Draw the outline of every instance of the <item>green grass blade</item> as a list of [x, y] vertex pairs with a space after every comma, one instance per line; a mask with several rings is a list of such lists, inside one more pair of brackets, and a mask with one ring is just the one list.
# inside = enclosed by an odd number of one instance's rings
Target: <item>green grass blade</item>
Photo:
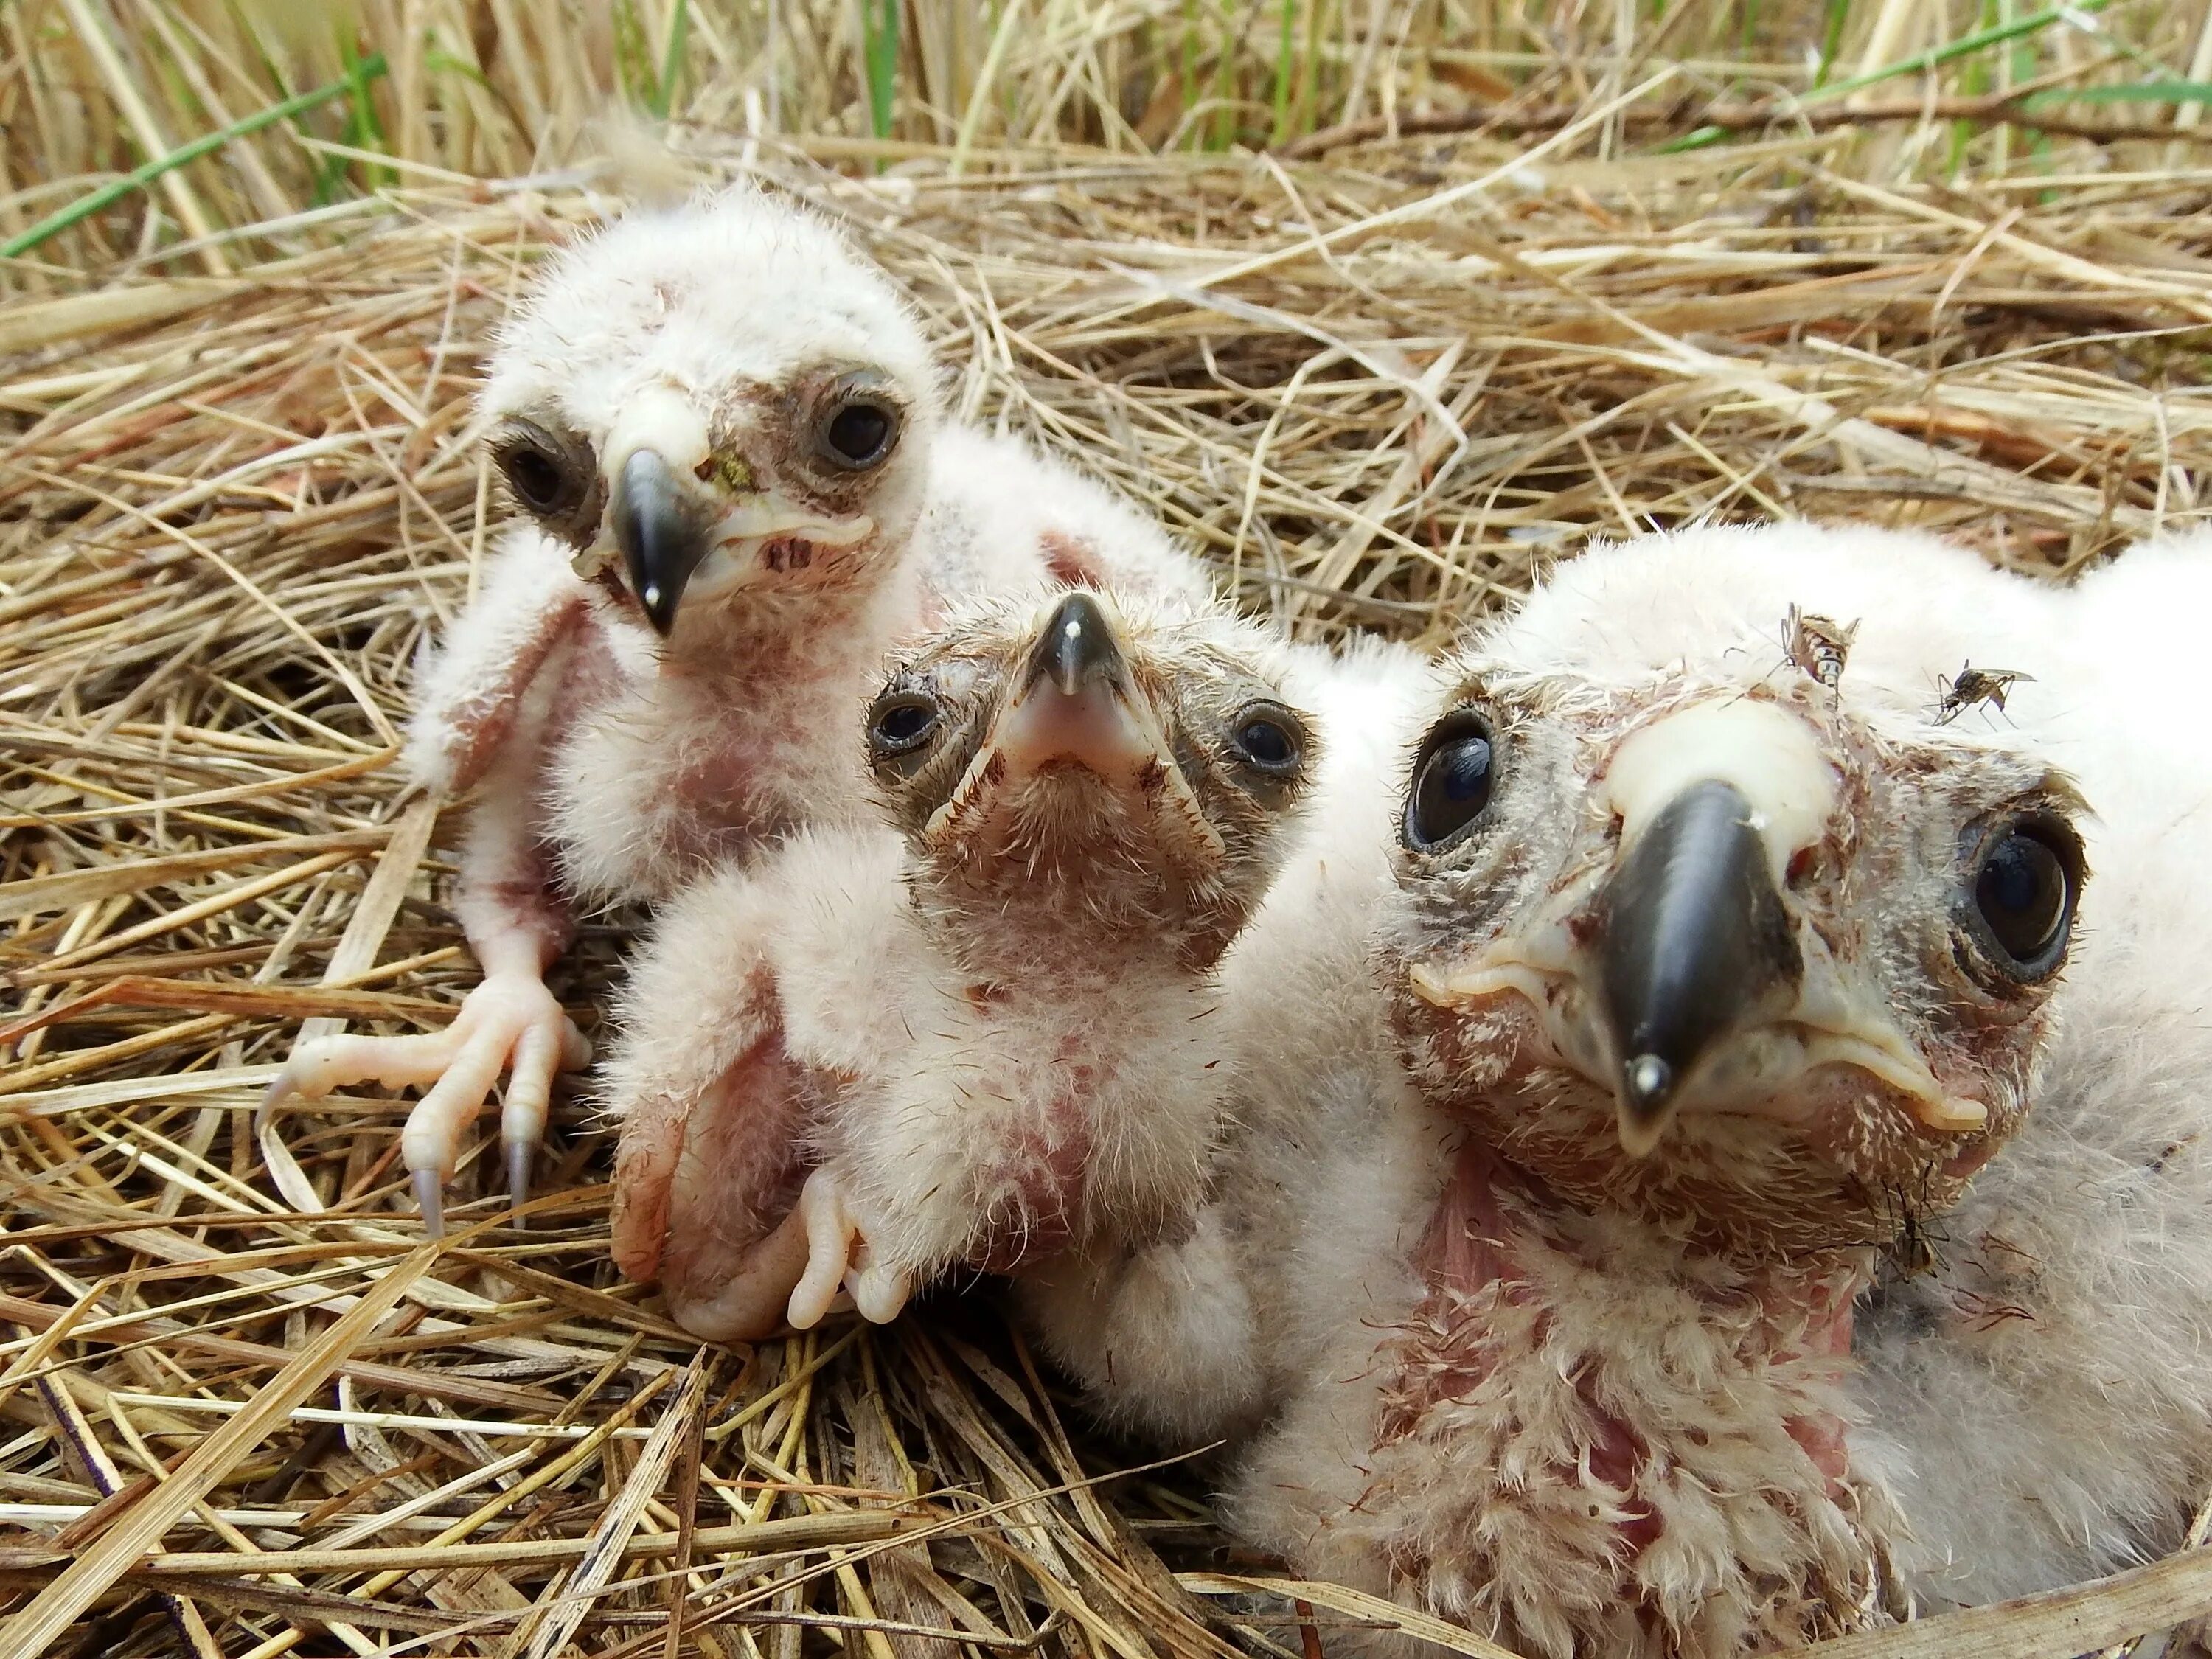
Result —
[[[1872, 72], [1832, 83], [1816, 84], [1797, 99], [1802, 105], [1836, 98], [1893, 78], [1930, 70], [1996, 46], [2025, 39], [2059, 23], [2104, 9], [2110, 0], [2080, 0], [2080, 4], [2055, 7], [1975, 31], [1950, 42]], [[2063, 90], [2022, 100], [2024, 108], [2045, 95], [2065, 100], [2094, 100], [2099, 92], [2111, 95], [2105, 101], [2196, 101], [2190, 89], [2203, 83], [2176, 81], [2141, 83], [2142, 89], [2116, 88]], [[1711, 147], [1734, 136], [1729, 129], [1703, 127], [1657, 148], [1660, 154], [1675, 154]], [[1825, 74], [1831, 54], [1824, 48], [1820, 73]], [[1839, 14], [1832, 0], [1829, 15], [1832, 24]]]
[[282, 101], [182, 144], [59, 209], [0, 246], [0, 258], [18, 258], [165, 174], [227, 144], [353, 92], [386, 73], [386, 63], [381, 53], [362, 59], [346, 76]]
[[860, 0], [864, 37], [864, 50], [872, 132], [878, 140], [890, 137], [894, 112], [899, 41], [900, 0]]
[[676, 88], [684, 64], [689, 27], [689, 0], [676, 0], [671, 20], [667, 41], [651, 106], [653, 113], [658, 119], [667, 120], [674, 106]]
[[423, 60], [426, 70], [434, 75], [452, 75], [459, 76], [496, 95], [498, 90], [489, 77], [476, 64], [448, 52], [437, 44], [434, 34], [425, 50]]
[[1294, 25], [1297, 0], [1279, 0], [1279, 21], [1273, 93], [1273, 143], [1279, 144], [1288, 139], [1292, 76]]
[[[1986, 96], [1995, 86], [1995, 70], [1989, 56], [1977, 56], [1966, 63], [1960, 73], [1960, 90], [1966, 97]], [[1955, 176], [1962, 170], [1978, 130], [1974, 123], [1962, 118], [1951, 122], [1945, 171]], [[2009, 9], [1998, 0], [1983, 0], [1979, 21], [1985, 28], [2005, 21]], [[2022, 49], [2021, 43], [2014, 42], [2010, 56], [2016, 59]]]
[[1808, 90], [1802, 101], [1837, 97], [1897, 77], [1922, 73], [1994, 46], [2029, 36], [2080, 15], [2103, 10], [2109, 0], [2081, 0], [2079, 4], [2055, 7], [1973, 32], [1948, 43], [1869, 73]]
[[1850, 0], [1826, 0], [1820, 53], [1811, 88], [1816, 92], [1826, 84], [1840, 52], [1843, 34], [1850, 15]]
[[2034, 94], [2021, 100], [2023, 107], [2064, 102], [2102, 104], [2154, 103], [2195, 104], [2212, 103], [2212, 82], [2175, 79], [2160, 80], [2113, 86], [2051, 89]]

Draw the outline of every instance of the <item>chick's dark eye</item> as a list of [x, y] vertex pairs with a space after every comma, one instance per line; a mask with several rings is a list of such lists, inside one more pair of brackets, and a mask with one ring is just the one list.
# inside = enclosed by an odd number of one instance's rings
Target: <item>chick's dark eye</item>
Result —
[[1489, 804], [1494, 786], [1494, 758], [1492, 736], [1486, 726], [1471, 713], [1450, 715], [1430, 733], [1417, 763], [1413, 788], [1407, 805], [1405, 830], [1409, 843], [1419, 850], [1441, 846], [1480, 817]]
[[500, 458], [505, 477], [523, 505], [535, 512], [550, 512], [560, 507], [568, 489], [567, 472], [560, 459], [535, 443], [526, 442], [515, 445]]
[[869, 725], [870, 745], [878, 757], [889, 759], [912, 753], [926, 743], [939, 724], [939, 712], [934, 701], [918, 692], [896, 692], [880, 698], [871, 713]]
[[2075, 898], [2075, 861], [2060, 833], [2032, 823], [2016, 824], [1989, 840], [1972, 877], [1972, 904], [1987, 939], [2004, 959], [1999, 964], [2017, 978], [2039, 978], [2054, 970], [2067, 943]]
[[872, 399], [856, 398], [841, 404], [831, 412], [822, 430], [822, 448], [825, 458], [842, 467], [864, 470], [878, 465], [888, 456], [898, 430], [897, 416], [889, 405]]
[[1242, 711], [1231, 732], [1231, 743], [1238, 758], [1252, 769], [1272, 776], [1285, 777], [1295, 775], [1302, 763], [1304, 750], [1303, 732], [1297, 722], [1287, 711], [1272, 705], [1258, 704]]

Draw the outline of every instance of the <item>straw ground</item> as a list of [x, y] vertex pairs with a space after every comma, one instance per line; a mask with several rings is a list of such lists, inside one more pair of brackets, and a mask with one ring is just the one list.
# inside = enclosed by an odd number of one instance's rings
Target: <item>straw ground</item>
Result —
[[[1371, 626], [1434, 643], [1589, 538], [1698, 518], [1793, 513], [1934, 526], [2054, 578], [2209, 507], [2212, 152], [2197, 127], [2209, 39], [2199, 9], [1603, 8], [1014, 4], [735, 7], [364, 6], [345, 38], [285, 34], [283, 9], [64, 0], [3, 10], [0, 331], [0, 1652], [765, 1654], [1312, 1655], [1386, 1610], [1234, 1554], [1210, 1526], [1205, 1469], [1102, 1441], [1004, 1328], [986, 1291], [945, 1295], [901, 1324], [702, 1352], [606, 1262], [606, 1134], [572, 1101], [529, 1232], [482, 1198], [442, 1248], [423, 1248], [394, 1163], [402, 1104], [357, 1092], [254, 1124], [253, 1103], [303, 1021], [399, 1032], [435, 1028], [475, 975], [449, 909], [453, 816], [402, 793], [394, 756], [416, 655], [470, 595], [497, 508], [467, 404], [488, 331], [542, 251], [635, 195], [755, 171], [843, 215], [929, 310], [961, 410], [1040, 435], [1148, 502], [1251, 608], [1314, 634]], [[2212, 1607], [2212, 1570], [2186, 1555], [2071, 1599], [1929, 1620], [1883, 1641], [1883, 1654], [2078, 1654]], [[597, 1018], [630, 919], [597, 918], [556, 986], [586, 1026]], [[684, 116], [651, 144], [588, 119], [610, 104]]]

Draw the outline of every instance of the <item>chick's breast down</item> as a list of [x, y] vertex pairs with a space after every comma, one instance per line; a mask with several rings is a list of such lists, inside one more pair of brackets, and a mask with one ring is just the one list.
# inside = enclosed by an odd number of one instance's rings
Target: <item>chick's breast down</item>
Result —
[[435, 1085], [410, 1119], [404, 1147], [431, 1227], [465, 1127], [504, 1068], [515, 1071], [501, 1118], [512, 1183], [521, 1199], [556, 1069], [581, 1064], [587, 1050], [542, 981], [568, 936], [573, 906], [659, 897], [717, 860], [738, 859], [803, 823], [866, 821], [850, 722], [888, 651], [965, 593], [1029, 592], [1049, 581], [1110, 580], [1130, 590], [1203, 599], [1201, 571], [1114, 495], [1018, 441], [973, 432], [945, 419], [927, 342], [907, 300], [824, 219], [770, 194], [740, 187], [672, 212], [639, 212], [560, 254], [501, 331], [479, 404], [516, 518], [501, 536], [479, 593], [423, 678], [409, 750], [416, 777], [440, 793], [481, 790], [467, 828], [458, 909], [487, 976], [447, 1032], [408, 1040], [343, 1038], [303, 1045], [272, 1086], [271, 1100], [367, 1079]]
[[1066, 1253], [1109, 1256], [1188, 1224], [1199, 1202], [1218, 1105], [1216, 963], [1274, 871], [1318, 737], [1285, 698], [1271, 641], [1224, 616], [1148, 609], [1124, 617], [1103, 597], [1079, 591], [1031, 605], [990, 605], [954, 617], [940, 635], [900, 657], [868, 716], [867, 745], [890, 829], [802, 836], [754, 872], [724, 871], [678, 896], [641, 962], [609, 1076], [609, 1105], [623, 1121], [616, 1243], [626, 1273], [663, 1280], [677, 1318], [700, 1334], [732, 1337], [819, 1319], [842, 1280], [871, 1317], [890, 1317], [916, 1285], [950, 1267], [1020, 1271]]
[[1165, 1239], [1116, 1256], [1058, 1262], [1017, 1291], [1047, 1350], [1084, 1385], [1093, 1410], [1180, 1450], [1244, 1431], [1319, 1363], [1344, 1310], [1385, 1299], [1405, 1273], [1395, 1244], [1411, 1243], [1435, 1184], [1423, 1124], [1385, 1103], [1403, 1085], [1368, 956], [1377, 904], [1389, 889], [1393, 794], [1419, 720], [1435, 692], [1434, 669], [1416, 652], [1376, 640], [1358, 640], [1340, 653], [1294, 647], [1286, 684], [1324, 735], [1323, 751], [1280, 874], [1224, 960], [1216, 1036], [1222, 1046], [1228, 1139], [1211, 1173], [1217, 1189], [1187, 1239]]
[[[1784, 620], [1795, 609], [1856, 629], [1836, 695], [1881, 763], [1862, 782], [1885, 799], [1841, 844], [1830, 929], [1895, 929], [1899, 946], [1826, 964], [1820, 937], [1807, 935], [1802, 981], [1884, 986], [1853, 1021], [1890, 1009], [1937, 1071], [1913, 1075], [1904, 1048], [1865, 1107], [1875, 1139], [1838, 1142], [1808, 1163], [1759, 1120], [1680, 1116], [1641, 1162], [1605, 1151], [1612, 1091], [1559, 1079], [1516, 1098], [1501, 1060], [1533, 1040], [1471, 958], [1386, 949], [1384, 993], [1430, 1024], [1455, 1003], [1495, 1011], [1415, 1067], [1427, 1101], [1379, 1058], [1365, 1077], [1320, 1068], [1286, 1109], [1239, 1098], [1218, 1227], [1258, 1245], [1242, 1253], [1261, 1352], [1294, 1354], [1275, 1419], [1246, 1449], [1231, 1496], [1240, 1528], [1306, 1571], [1363, 1583], [1549, 1653], [1719, 1654], [1920, 1603], [1978, 1600], [2072, 1581], [2172, 1547], [2203, 1486], [2212, 1442], [2212, 1225], [2203, 1153], [2211, 918], [2191, 853], [2205, 845], [2207, 774], [2128, 705], [2149, 695], [2142, 666], [2118, 670], [2108, 644], [2123, 601], [2180, 615], [2201, 560], [2066, 595], [1990, 573], [1965, 555], [1916, 538], [1784, 526], [1764, 532], [1696, 532], [1588, 556], [1478, 646], [1486, 672], [1580, 687], [1562, 707], [1588, 716], [1687, 672], [1821, 710], [1825, 695], [1787, 659]], [[2091, 871], [2070, 962], [2029, 1000], [2029, 1023], [1959, 1048], [1954, 988], [1918, 978], [1949, 921], [1956, 826], [1983, 801], [2025, 801], [2037, 836], [2080, 836]], [[1534, 872], [1494, 888], [1408, 887], [1383, 931], [1404, 940], [1483, 936], [1499, 893], [1542, 908], [1573, 890]], [[1821, 1219], [1823, 1159], [1844, 1171], [1910, 1153], [1915, 1138], [1960, 1156], [1905, 1184], [1916, 1196]], [[1552, 1332], [1517, 1391], [1509, 1316], [1437, 1286], [1536, 1273]], [[1974, 706], [1939, 723], [1941, 684], [1968, 663], [2022, 674], [2006, 711]], [[1528, 769], [1592, 764], [1510, 727], [1498, 754], [1501, 792], [1530, 788]], [[1711, 1464], [1704, 1493], [1654, 1484], [1638, 1460], [1655, 1445], [1686, 1471]], [[1775, 1431], [1748, 1486], [1724, 1476], [1729, 1435], [1759, 1448], [1763, 1410]], [[1736, 1246], [1686, 1245], [1672, 1217], [1686, 1204]], [[1711, 1183], [1747, 1154], [1784, 1158], [1745, 1188]], [[1471, 1148], [1488, 1145], [1510, 1160], [1465, 1190]], [[1568, 963], [1593, 947], [1571, 932], [1528, 959]], [[1449, 1104], [1486, 1066], [1508, 1092]], [[1729, 1196], [1798, 1182], [1780, 1212]], [[1580, 1419], [1589, 1438], [1547, 1449], [1542, 1427]], [[1408, 966], [1427, 961], [1436, 1008], [1406, 990]], [[1571, 993], [1545, 1042], [1574, 1047]], [[2079, 780], [2093, 815], [2064, 807], [2062, 771]], [[1876, 850], [1923, 813], [1925, 833]]]

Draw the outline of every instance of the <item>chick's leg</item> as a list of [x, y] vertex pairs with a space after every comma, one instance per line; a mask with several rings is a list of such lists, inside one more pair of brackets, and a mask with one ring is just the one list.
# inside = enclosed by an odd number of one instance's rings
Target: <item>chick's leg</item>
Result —
[[620, 1034], [605, 1065], [605, 1103], [621, 1123], [612, 1218], [613, 1255], [623, 1273], [640, 1283], [660, 1282], [676, 1322], [711, 1340], [754, 1340], [776, 1328], [805, 1263], [805, 1230], [795, 1207], [806, 1160], [805, 1125], [828, 1083], [790, 1049], [769, 945], [784, 929], [778, 884], [727, 871], [688, 888], [665, 906], [653, 939], [635, 956], [616, 1020]]
[[1070, 1251], [1017, 1274], [1015, 1300], [1028, 1328], [1058, 1363], [1085, 1386], [1092, 1400], [1112, 1420], [1178, 1447], [1197, 1446], [1231, 1435], [1260, 1415], [1265, 1387], [1256, 1321], [1243, 1261], [1218, 1206], [1200, 1212], [1189, 1237], [1098, 1254]]
[[483, 794], [468, 823], [457, 910], [484, 975], [446, 1031], [419, 1037], [325, 1036], [301, 1041], [270, 1085], [263, 1114], [294, 1094], [313, 1098], [361, 1080], [429, 1088], [403, 1129], [402, 1148], [430, 1235], [442, 1231], [441, 1186], [453, 1170], [464, 1128], [483, 1106], [503, 1071], [512, 1071], [501, 1120], [509, 1183], [518, 1206], [526, 1198], [531, 1160], [544, 1128], [555, 1073], [589, 1064], [589, 1046], [544, 984], [544, 972], [568, 941], [572, 927], [535, 837], [530, 806], [553, 726], [584, 698], [586, 681], [604, 670], [605, 642], [592, 635], [586, 595], [557, 544], [532, 531], [507, 537], [478, 598], [459, 621], [421, 688], [407, 757], [416, 781], [444, 797], [481, 785]]
[[799, 1203], [807, 1224], [808, 1267], [792, 1298], [790, 1322], [803, 1329], [825, 1315], [841, 1283], [864, 1316], [880, 1323], [895, 1318], [921, 1282], [960, 1262], [1000, 1272], [1020, 1258], [1048, 1217], [1047, 1231], [1060, 1231], [1068, 1191], [1080, 1181], [1081, 1137], [1066, 1133], [1027, 1066], [1001, 1064], [961, 1008], [942, 1004], [908, 1022], [925, 1034], [873, 1089], [831, 1115], [821, 1136], [823, 1164], [809, 1178]]
[[390, 1086], [427, 1085], [402, 1131], [402, 1151], [430, 1236], [442, 1232], [442, 1186], [451, 1174], [465, 1127], [482, 1109], [503, 1073], [512, 1073], [503, 1104], [501, 1133], [511, 1192], [518, 1206], [527, 1199], [532, 1157], [544, 1133], [554, 1076], [589, 1064], [590, 1046], [544, 982], [544, 973], [568, 941], [571, 926], [528, 827], [520, 789], [504, 790], [497, 775], [468, 826], [457, 908], [485, 977], [468, 994], [451, 1026], [431, 1036], [391, 1038], [336, 1036], [300, 1043], [269, 1087], [264, 1110], [292, 1095], [317, 1099], [335, 1088], [372, 1079]]

